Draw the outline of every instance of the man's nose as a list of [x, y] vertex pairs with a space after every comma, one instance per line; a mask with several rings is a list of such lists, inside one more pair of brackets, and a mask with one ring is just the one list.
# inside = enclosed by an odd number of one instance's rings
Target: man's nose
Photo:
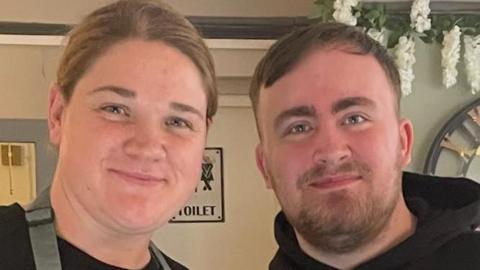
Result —
[[351, 156], [351, 150], [348, 141], [343, 133], [332, 128], [324, 129], [319, 131], [315, 138], [315, 142], [313, 154], [313, 162], [318, 164], [329, 165], [335, 165], [347, 161]]

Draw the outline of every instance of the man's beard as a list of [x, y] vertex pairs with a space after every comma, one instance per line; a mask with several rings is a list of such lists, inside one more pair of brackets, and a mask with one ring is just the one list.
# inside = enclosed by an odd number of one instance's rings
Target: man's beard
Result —
[[[319, 206], [319, 200], [311, 200], [305, 197], [301, 202], [297, 216], [292, 216], [285, 212], [287, 218], [303, 239], [316, 248], [324, 252], [334, 254], [344, 254], [352, 251], [368, 243], [380, 234], [387, 224], [397, 204], [401, 190], [401, 171], [400, 158], [397, 159], [392, 177], [396, 177], [393, 190], [388, 190], [383, 193], [367, 193], [375, 190], [373, 186], [371, 169], [365, 164], [353, 161], [342, 164], [335, 170], [334, 174], [350, 173], [361, 174], [363, 183], [359, 183], [367, 186], [366, 193], [355, 194], [348, 190], [334, 191], [325, 195]], [[316, 178], [324, 176], [327, 169], [324, 165], [318, 165], [308, 171], [300, 177], [297, 183], [299, 189], [303, 188]]]

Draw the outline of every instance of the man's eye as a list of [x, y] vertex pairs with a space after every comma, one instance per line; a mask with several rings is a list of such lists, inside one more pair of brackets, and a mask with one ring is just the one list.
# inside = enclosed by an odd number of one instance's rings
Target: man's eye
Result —
[[130, 116], [130, 113], [128, 109], [122, 106], [116, 105], [106, 105], [101, 108], [102, 111], [113, 114], [118, 115]]
[[367, 120], [366, 119], [366, 118], [360, 115], [353, 115], [351, 116], [350, 116], [345, 119], [343, 124], [346, 125], [354, 125], [362, 123]]
[[193, 129], [192, 128], [192, 124], [188, 121], [184, 119], [177, 117], [172, 117], [166, 120], [166, 125], [170, 127], [183, 128]]
[[306, 133], [312, 130], [312, 128], [311, 126], [304, 123], [300, 124], [296, 124], [288, 128], [287, 133], [287, 135], [294, 134], [301, 134]]

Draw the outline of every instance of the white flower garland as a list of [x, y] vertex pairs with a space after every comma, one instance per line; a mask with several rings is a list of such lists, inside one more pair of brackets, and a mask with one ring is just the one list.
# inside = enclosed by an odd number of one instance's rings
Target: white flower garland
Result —
[[401, 36], [399, 42], [393, 50], [394, 58], [399, 71], [401, 82], [401, 91], [404, 96], [410, 95], [412, 92], [412, 83], [415, 77], [413, 70], [413, 65], [416, 61], [415, 54], [415, 44], [412, 37]]
[[384, 46], [385, 46], [385, 32], [383, 28], [381, 31], [377, 30], [378, 29], [370, 28], [367, 32], [367, 33], [370, 37], [378, 42]]
[[464, 57], [467, 79], [470, 85], [472, 94], [475, 94], [480, 91], [480, 35], [473, 37], [474, 36], [464, 35], [464, 42], [465, 50]]
[[441, 53], [442, 55], [442, 59], [441, 63], [442, 67], [443, 83], [446, 88], [450, 88], [452, 86], [456, 83], [457, 79], [458, 72], [456, 66], [459, 61], [460, 55], [460, 38], [461, 32], [459, 27], [455, 25], [453, 29], [448, 32], [444, 33], [443, 46]]
[[431, 11], [429, 7], [430, 0], [414, 0], [412, 6], [410, 16], [412, 26], [418, 33], [422, 33], [427, 30], [431, 30], [431, 21], [428, 17]]
[[358, 0], [335, 0], [334, 4], [334, 8], [335, 10], [333, 14], [334, 19], [338, 22], [354, 26], [357, 24], [357, 18], [353, 15], [352, 8], [353, 7], [354, 7], [358, 4]]

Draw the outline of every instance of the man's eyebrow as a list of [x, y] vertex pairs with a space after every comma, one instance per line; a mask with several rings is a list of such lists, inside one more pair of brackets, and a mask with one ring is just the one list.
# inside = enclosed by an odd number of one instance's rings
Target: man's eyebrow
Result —
[[342, 99], [341, 100], [335, 103], [332, 107], [332, 113], [335, 114], [350, 107], [355, 106], [362, 106], [375, 107], [375, 103], [370, 99], [365, 97], [350, 97]]
[[170, 102], [170, 107], [175, 110], [177, 110], [183, 112], [189, 112], [194, 114], [198, 116], [203, 120], [204, 118], [204, 116], [200, 111], [193, 107], [189, 105], [177, 102], [172, 102], [171, 104]]
[[274, 123], [274, 128], [277, 129], [281, 124], [283, 122], [287, 119], [293, 117], [316, 117], [316, 111], [314, 107], [312, 106], [298, 106], [286, 110], [282, 112], [275, 118]]
[[100, 92], [112, 92], [120, 96], [127, 98], [132, 98], [136, 97], [136, 93], [133, 91], [129, 89], [121, 87], [110, 85], [106, 86], [99, 87], [94, 89], [90, 94], [92, 94]]

